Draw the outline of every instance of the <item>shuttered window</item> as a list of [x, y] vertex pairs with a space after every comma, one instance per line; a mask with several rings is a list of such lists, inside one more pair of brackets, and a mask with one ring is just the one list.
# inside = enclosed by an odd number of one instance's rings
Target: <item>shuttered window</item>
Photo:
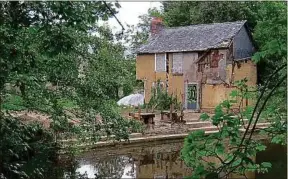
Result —
[[155, 54], [155, 71], [158, 72], [166, 72], [166, 57], [165, 53], [160, 53], [162, 54]]
[[183, 53], [173, 53], [172, 66], [172, 73], [178, 74], [182, 74], [183, 72]]

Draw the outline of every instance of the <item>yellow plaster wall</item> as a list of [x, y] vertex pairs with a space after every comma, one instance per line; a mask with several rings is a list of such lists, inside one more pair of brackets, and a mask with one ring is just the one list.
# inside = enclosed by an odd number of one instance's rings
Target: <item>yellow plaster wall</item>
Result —
[[226, 88], [223, 84], [219, 85], [214, 85], [202, 84], [202, 103], [201, 108], [208, 108], [206, 109], [212, 108], [214, 109], [217, 105], [227, 98]]
[[142, 80], [146, 78], [149, 79], [154, 79], [155, 77], [155, 55], [153, 54], [147, 54], [143, 55], [137, 55], [136, 60], [136, 78], [140, 80]]
[[144, 99], [145, 103], [148, 103], [151, 97], [152, 93], [151, 88], [152, 90], [152, 83], [154, 83], [150, 80], [145, 80], [144, 83], [144, 94], [145, 98]]
[[166, 73], [164, 72], [160, 72], [158, 73], [154, 72], [154, 75], [148, 76], [147, 75], [145, 80], [142, 81], [144, 81], [144, 85], [145, 99], [144, 99], [146, 104], [147, 103], [148, 103], [151, 98], [152, 94], [152, 88], [153, 82], [157, 82], [159, 80], [163, 82], [167, 81], [166, 80]]
[[[212, 85], [202, 84], [202, 103], [201, 108], [205, 110], [206, 109], [213, 109], [220, 103], [225, 100], [230, 98], [231, 100], [230, 95], [231, 91], [236, 89], [235, 87], [231, 87], [227, 88], [223, 84], [219, 85]], [[227, 65], [226, 72], [226, 82], [228, 83], [230, 82], [232, 77], [232, 82], [232, 83], [236, 81], [240, 80], [246, 77], [248, 80], [247, 85], [251, 87], [255, 87], [257, 83], [257, 68], [255, 64], [250, 60], [245, 61], [241, 61], [240, 64], [239, 69], [236, 64], [234, 68], [234, 73], [233, 78], [232, 75], [232, 64]], [[248, 105], [252, 105], [256, 102], [252, 100], [248, 100]], [[243, 105], [241, 106], [245, 107], [246, 105], [246, 101], [243, 101]], [[235, 103], [235, 107], [239, 105], [240, 101], [238, 98], [238, 102], [236, 105]]]
[[184, 79], [183, 75], [173, 75], [172, 70], [172, 54], [170, 54], [168, 58], [169, 58], [169, 74], [168, 78], [169, 82], [168, 87], [168, 93], [174, 96], [177, 96], [178, 101], [181, 102], [182, 102], [182, 96], [184, 93]]
[[182, 102], [182, 94], [184, 94], [184, 81], [183, 76], [173, 76], [170, 72], [169, 79], [169, 85], [168, 90], [169, 94], [174, 95], [172, 96], [177, 96], [178, 101], [181, 102]]
[[235, 66], [234, 73], [234, 81], [240, 80], [246, 77], [248, 80], [247, 84], [250, 86], [255, 86], [257, 82], [257, 69], [256, 64], [255, 64], [250, 60], [246, 61], [242, 61], [240, 64], [240, 68], [237, 67], [237, 65]]
[[[246, 60], [248, 61], [241, 61], [240, 64], [239, 69], [236, 64], [234, 68], [233, 82], [238, 81], [245, 78], [245, 76], [248, 80], [247, 85], [250, 87], [256, 87], [257, 83], [257, 68], [256, 64], [255, 64], [250, 60]], [[255, 100], [248, 99], [248, 105], [252, 105], [255, 104]], [[242, 106], [245, 107], [246, 105], [246, 101], [244, 101]], [[230, 65], [230, 68], [232, 72], [232, 65]]]
[[[144, 55], [137, 55], [136, 62], [136, 78], [144, 81], [145, 99], [145, 103], [149, 102], [151, 95], [152, 84], [158, 80], [166, 82], [166, 72], [155, 73], [155, 54], [146, 54]], [[202, 84], [202, 95], [200, 95], [201, 99], [201, 103], [200, 107], [203, 108], [212, 109], [216, 107], [221, 102], [229, 97], [229, 95], [234, 88], [226, 88], [223, 84], [219, 85], [212, 85]], [[255, 64], [250, 60], [245, 61], [240, 61], [240, 69], [235, 64], [234, 70], [234, 74], [232, 80], [232, 82], [242, 79], [246, 77], [248, 80], [248, 86], [256, 86], [257, 80], [257, 69]], [[171, 63], [172, 65], [172, 55], [168, 54], [169, 62], [168, 90], [169, 93], [177, 96], [178, 100], [182, 102], [182, 95], [184, 95], [184, 76], [176, 76], [172, 74]], [[228, 84], [231, 80], [232, 74], [232, 64], [228, 64], [226, 68], [226, 81]], [[249, 100], [248, 103], [250, 105], [254, 103], [254, 101]]]
[[[136, 62], [136, 79], [144, 81], [145, 101], [145, 103], [148, 103], [151, 98], [152, 92], [152, 86], [153, 82], [157, 82], [159, 80], [165, 83], [166, 85], [166, 72], [155, 72], [155, 55], [153, 54], [146, 54], [142, 55], [137, 55]], [[182, 101], [182, 96], [180, 95], [184, 94], [184, 83], [183, 76], [175, 76], [170, 72], [172, 72], [171, 67], [169, 67], [168, 86], [169, 84], [168, 91], [171, 95], [172, 94], [178, 98], [178, 101]], [[172, 64], [171, 55], [169, 55], [169, 64]]]
[[153, 54], [147, 54], [143, 55], [137, 55], [136, 60], [136, 79], [141, 80], [144, 82], [144, 89], [145, 103], [149, 102], [149, 101], [151, 97], [151, 92], [152, 84], [156, 79], [157, 76], [155, 70], [155, 55]]
[[155, 81], [159, 81], [158, 80], [165, 82], [166, 80], [166, 72], [159, 72], [155, 73]]
[[247, 84], [250, 86], [256, 86], [257, 82], [257, 69], [256, 64], [255, 64], [250, 60], [245, 61], [241, 61], [239, 66], [238, 68], [236, 64], [234, 68], [234, 73], [233, 78], [232, 75], [232, 64], [227, 65], [226, 72], [227, 73], [226, 78], [226, 82], [229, 82], [231, 79], [232, 78], [233, 82], [240, 80], [246, 77], [248, 80]]

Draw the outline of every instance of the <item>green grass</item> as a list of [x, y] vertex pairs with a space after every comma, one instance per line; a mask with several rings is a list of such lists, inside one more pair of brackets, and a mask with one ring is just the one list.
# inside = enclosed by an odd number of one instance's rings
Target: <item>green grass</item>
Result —
[[[1, 106], [2, 109], [6, 110], [19, 111], [27, 109], [25, 106], [25, 102], [21, 96], [12, 94], [8, 94], [10, 95], [6, 95], [3, 101], [4, 101], [2, 105]], [[70, 109], [77, 108], [77, 106], [75, 102], [71, 100], [63, 98], [63, 99], [60, 100], [59, 103], [61, 105], [65, 108], [63, 109]]]
[[60, 100], [59, 103], [59, 104], [63, 106], [63, 108], [68, 109], [78, 108], [77, 107], [77, 106], [75, 102], [69, 99], [66, 99], [64, 98]]
[[7, 110], [11, 110], [16, 111], [25, 110], [26, 108], [24, 104], [24, 102], [21, 96], [15, 95], [10, 95], [12, 94], [8, 95], [4, 98], [4, 101], [2, 105], [1, 106], [2, 109]]

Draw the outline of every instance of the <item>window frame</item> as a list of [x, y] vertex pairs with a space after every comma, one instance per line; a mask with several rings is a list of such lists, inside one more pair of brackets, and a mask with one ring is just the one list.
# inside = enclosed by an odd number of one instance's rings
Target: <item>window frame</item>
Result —
[[[154, 71], [157, 72], [166, 72], [167, 70], [167, 57], [166, 53], [155, 53], [154, 57], [154, 61], [155, 65], [154, 63], [155, 68]], [[157, 71], [157, 54], [164, 54], [165, 61], [164, 64], [165, 64], [164, 67], [164, 71]]]

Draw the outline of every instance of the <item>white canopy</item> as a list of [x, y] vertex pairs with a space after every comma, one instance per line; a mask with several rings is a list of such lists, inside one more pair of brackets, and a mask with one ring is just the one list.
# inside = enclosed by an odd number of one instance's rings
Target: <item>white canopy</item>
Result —
[[118, 105], [133, 106], [143, 105], [144, 103], [144, 96], [141, 94], [132, 94], [128, 96], [126, 96], [124, 97], [117, 102]]

